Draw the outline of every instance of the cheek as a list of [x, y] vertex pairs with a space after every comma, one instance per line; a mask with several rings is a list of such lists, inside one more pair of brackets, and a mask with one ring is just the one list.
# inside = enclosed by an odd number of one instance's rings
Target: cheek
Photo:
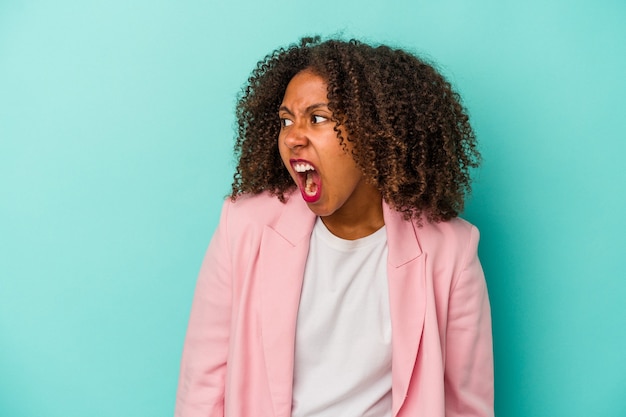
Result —
[[342, 177], [347, 187], [351, 188], [355, 186], [361, 182], [363, 175], [361, 171], [353, 159], [349, 157], [350, 158], [345, 160], [344, 169], [342, 173]]

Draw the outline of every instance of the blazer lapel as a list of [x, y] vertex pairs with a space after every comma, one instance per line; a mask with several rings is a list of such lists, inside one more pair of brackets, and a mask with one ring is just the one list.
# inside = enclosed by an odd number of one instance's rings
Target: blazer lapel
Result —
[[270, 391], [276, 416], [289, 416], [291, 412], [295, 338], [295, 328], [306, 260], [308, 253], [310, 236], [316, 217], [301, 200], [292, 195], [275, 225], [266, 225], [263, 233], [258, 262], [261, 281], [261, 331]]
[[416, 234], [416, 226], [402, 218], [402, 214], [392, 210], [384, 203], [383, 212], [387, 231], [388, 249], [388, 273], [390, 304], [392, 327], [392, 376], [393, 416], [397, 415], [407, 395], [409, 384], [414, 368], [421, 339], [424, 322], [426, 293], [425, 288], [425, 256], [422, 252]]

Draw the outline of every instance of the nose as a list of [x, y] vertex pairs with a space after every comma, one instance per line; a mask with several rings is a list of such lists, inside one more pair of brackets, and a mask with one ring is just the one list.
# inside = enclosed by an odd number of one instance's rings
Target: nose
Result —
[[295, 150], [302, 147], [306, 146], [308, 143], [308, 138], [307, 133], [305, 128], [301, 126], [297, 123], [295, 123], [283, 132], [283, 142], [285, 146], [291, 150]]

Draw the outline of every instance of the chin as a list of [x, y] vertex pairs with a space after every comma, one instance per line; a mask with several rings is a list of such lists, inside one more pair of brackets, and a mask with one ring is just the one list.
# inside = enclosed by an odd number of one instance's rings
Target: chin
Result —
[[337, 210], [331, 208], [325, 207], [322, 205], [318, 203], [307, 203], [308, 207], [312, 212], [318, 216], [322, 217], [326, 217], [332, 215]]

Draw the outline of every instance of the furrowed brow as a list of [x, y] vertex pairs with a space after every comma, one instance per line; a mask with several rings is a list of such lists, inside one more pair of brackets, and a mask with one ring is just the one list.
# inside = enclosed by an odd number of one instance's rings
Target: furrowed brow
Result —
[[287, 107], [283, 105], [279, 107], [279, 113], [282, 112], [288, 113], [289, 115], [293, 116], [293, 112]]
[[[316, 103], [306, 107], [305, 112], [305, 113], [309, 113], [320, 108], [327, 108], [328, 104], [329, 103]], [[286, 106], [283, 105], [279, 107], [279, 112], [284, 112], [288, 114], [293, 116], [295, 114]]]
[[329, 103], [316, 103], [311, 105], [306, 108], [306, 112], [309, 113], [320, 108], [326, 108], [328, 104]]

